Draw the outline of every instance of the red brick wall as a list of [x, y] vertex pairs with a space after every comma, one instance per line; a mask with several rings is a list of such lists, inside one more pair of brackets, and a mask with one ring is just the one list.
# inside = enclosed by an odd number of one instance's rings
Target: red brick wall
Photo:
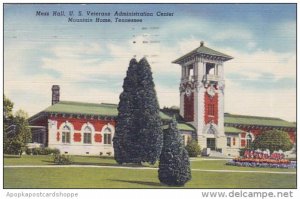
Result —
[[[217, 92], [212, 98], [206, 91], [205, 96], [205, 100], [204, 98], [205, 106], [205, 124], [209, 123], [213, 120], [214, 123], [217, 124], [218, 124], [218, 96]], [[212, 111], [210, 110], [213, 105], [213, 114], [208, 114]]]
[[288, 132], [291, 142], [294, 143], [296, 142], [296, 133], [292, 131], [290, 132]]
[[51, 117], [50, 119], [52, 120], [56, 120], [57, 122], [57, 128], [59, 128], [61, 124], [67, 121], [71, 123], [74, 127], [74, 130], [77, 131], [81, 131], [82, 126], [86, 123], [88, 122], [92, 124], [94, 127], [96, 132], [97, 131], [101, 131], [104, 125], [108, 124], [109, 123], [114, 126], [115, 126], [115, 120], [106, 120], [86, 119], [70, 118], [66, 118], [59, 116], [55, 117]]
[[[66, 122], [67, 121], [73, 125], [75, 131], [81, 131], [82, 126], [86, 123], [88, 122], [92, 124], [98, 133], [95, 133], [92, 139], [94, 139], [95, 142], [101, 143], [102, 141], [102, 136], [99, 132], [101, 131], [103, 127], [109, 123], [114, 126], [115, 126], [116, 123], [115, 120], [103, 120], [87, 119], [69, 118], [65, 118], [60, 115], [59, 115], [55, 117], [53, 116], [49, 118], [52, 120], [56, 120], [57, 122], [57, 128], [59, 129], [62, 123]], [[72, 138], [74, 142], [81, 142], [83, 138], [83, 134], [81, 133], [74, 133]], [[59, 131], [57, 131], [56, 138], [57, 142], [61, 140], [61, 135]]]
[[189, 122], [194, 121], [194, 93], [191, 93], [190, 96], [184, 95], [184, 117], [185, 121]]

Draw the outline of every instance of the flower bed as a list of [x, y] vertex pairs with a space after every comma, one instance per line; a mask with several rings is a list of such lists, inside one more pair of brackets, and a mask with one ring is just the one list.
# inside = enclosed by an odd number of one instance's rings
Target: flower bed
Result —
[[240, 158], [236, 158], [236, 159], [231, 160], [225, 164], [227, 165], [245, 167], [253, 167], [270, 168], [296, 168], [296, 163], [295, 161], [291, 161], [284, 159], [279, 160], [269, 159], [258, 159]]

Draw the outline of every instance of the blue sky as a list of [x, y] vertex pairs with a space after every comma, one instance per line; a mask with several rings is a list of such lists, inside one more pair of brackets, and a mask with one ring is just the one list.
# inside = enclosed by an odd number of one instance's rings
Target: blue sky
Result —
[[[57, 84], [61, 85], [61, 100], [118, 103], [118, 98], [130, 59], [135, 56], [139, 59], [146, 55], [151, 65], [158, 96], [161, 107], [179, 105], [179, 94], [180, 66], [170, 63], [182, 55], [198, 47], [201, 40], [205, 41], [206, 46], [230, 55], [235, 58], [225, 63], [225, 111], [232, 113], [278, 117], [295, 122], [296, 114], [296, 5], [292, 4], [141, 4], [94, 4], [88, 5], [72, 4], [43, 4], [5, 4], [4, 9], [4, 92], [15, 104], [16, 109], [22, 108], [31, 115], [37, 113], [51, 104], [51, 84]], [[171, 17], [129, 17], [133, 18], [142, 18], [143, 23], [68, 23], [68, 17], [59, 17], [51, 16], [54, 10], [69, 12], [87, 11], [110, 12], [113, 16], [116, 11], [123, 11], [154, 12], [170, 12], [175, 14]], [[50, 16], [36, 16], [36, 11], [49, 12]], [[142, 43], [147, 40], [160, 41], [160, 43], [150, 44]], [[114, 22], [114, 16], [110, 17]]]

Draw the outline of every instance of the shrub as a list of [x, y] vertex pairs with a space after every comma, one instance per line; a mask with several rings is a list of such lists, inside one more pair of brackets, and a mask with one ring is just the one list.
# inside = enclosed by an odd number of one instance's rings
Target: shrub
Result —
[[32, 155], [41, 155], [42, 153], [42, 148], [32, 148]]
[[111, 156], [111, 152], [109, 152], [105, 153], [109, 156]]
[[68, 165], [72, 163], [73, 162], [71, 156], [66, 155], [62, 154], [63, 155], [57, 154], [55, 154], [53, 160], [53, 161], [55, 164], [64, 165]]
[[26, 148], [25, 153], [28, 155], [32, 155], [32, 149], [30, 148]]
[[99, 156], [102, 156], [103, 154], [103, 152], [101, 152], [100, 151]]
[[191, 140], [190, 142], [189, 140], [185, 148], [187, 151], [189, 155], [189, 157], [198, 157], [196, 156], [200, 155], [201, 151], [200, 147], [197, 142], [196, 140]]
[[291, 150], [293, 147], [293, 145], [290, 140], [288, 133], [283, 131], [275, 130], [271, 130], [264, 132], [256, 137], [257, 138], [253, 141], [252, 146], [255, 149], [260, 149], [264, 150], [269, 149], [272, 154], [273, 152], [274, 151], [279, 151], [277, 150], [287, 151]]
[[52, 152], [51, 154], [56, 155], [60, 154], [60, 150], [56, 148], [54, 148], [53, 147]]
[[[60, 154], [60, 150], [55, 148], [51, 148], [47, 147], [43, 148], [37, 147], [38, 148], [27, 149], [29, 154], [28, 155], [32, 154], [33, 155], [43, 155]], [[27, 155], [27, 150], [26, 153]], [[31, 154], [30, 152], [31, 150]]]

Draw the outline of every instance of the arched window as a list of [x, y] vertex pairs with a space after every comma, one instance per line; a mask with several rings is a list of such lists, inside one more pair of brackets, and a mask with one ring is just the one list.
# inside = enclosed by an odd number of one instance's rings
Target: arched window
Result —
[[104, 144], [111, 144], [112, 138], [112, 130], [108, 127], [107, 126], [104, 130], [104, 135], [103, 133], [104, 137]]
[[65, 125], [62, 130], [62, 143], [70, 143], [70, 134], [71, 130], [70, 127], [69, 127], [66, 125]]
[[252, 141], [252, 137], [249, 133], [246, 138], [246, 146], [248, 149], [251, 145]]
[[92, 130], [89, 126], [86, 126], [84, 129], [83, 134], [83, 138], [84, 136], [83, 142], [86, 144], [91, 144]]

